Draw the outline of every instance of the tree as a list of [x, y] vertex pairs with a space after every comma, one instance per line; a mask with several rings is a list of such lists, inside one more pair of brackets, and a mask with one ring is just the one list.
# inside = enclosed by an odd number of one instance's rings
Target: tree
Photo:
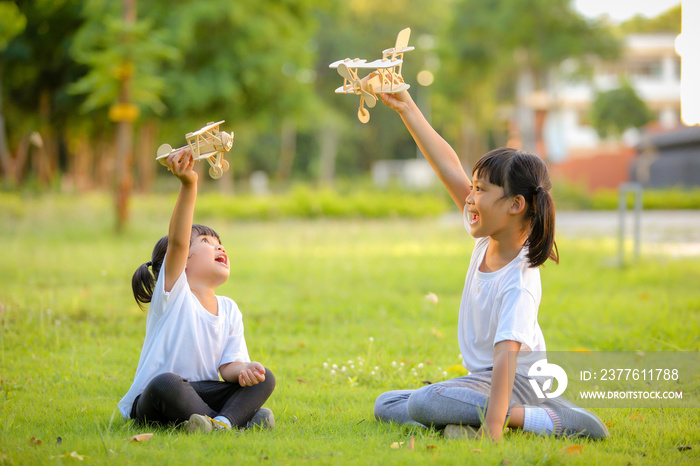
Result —
[[[68, 52], [73, 35], [82, 22], [78, 14], [78, 3], [64, 0], [18, 0], [16, 4], [26, 20], [26, 27], [23, 32], [11, 40], [2, 54], [3, 70], [3, 90], [7, 99], [2, 109], [7, 119], [8, 144], [14, 154], [12, 176], [17, 184], [23, 179], [24, 165], [30, 161], [29, 154], [34, 156], [34, 167], [41, 183], [46, 186], [57, 174], [61, 164], [62, 132], [77, 113], [78, 104], [75, 97], [66, 95], [65, 86], [84, 72], [83, 68], [69, 57]], [[30, 140], [41, 144], [40, 150], [30, 151]]]
[[603, 92], [598, 92], [590, 110], [590, 117], [592, 125], [601, 138], [620, 135], [629, 128], [640, 128], [654, 119], [654, 115], [644, 101], [640, 99], [634, 89], [626, 80], [618, 88]]
[[[441, 37], [442, 61], [446, 64], [438, 78], [438, 84], [446, 95], [436, 113], [457, 115], [456, 122], [443, 121], [456, 137], [456, 131], [462, 134], [461, 152], [476, 155], [483, 153], [487, 145], [487, 137], [503, 118], [497, 114], [503, 106], [516, 104], [523, 110], [522, 98], [545, 86], [554, 68], [567, 58], [587, 59], [594, 56], [606, 58], [614, 57], [620, 52], [620, 43], [602, 23], [585, 19], [575, 11], [570, 0], [535, 0], [527, 3], [517, 0], [457, 0], [454, 5], [451, 16], [452, 20]], [[520, 121], [531, 122], [535, 120], [534, 115], [528, 115]], [[534, 141], [524, 141], [525, 148], [531, 150]]]
[[11, 40], [22, 32], [26, 25], [26, 17], [20, 12], [18, 7], [13, 3], [4, 1], [0, 3], [0, 166], [5, 174], [6, 180], [12, 170], [10, 155], [7, 144], [7, 140], [3, 109], [2, 104], [3, 100], [2, 91], [4, 90], [2, 78], [3, 70], [3, 52]]
[[647, 18], [638, 14], [622, 23], [619, 28], [624, 34], [643, 33], [668, 33], [681, 34], [681, 3], [653, 18]]
[[86, 22], [76, 35], [73, 51], [77, 61], [89, 66], [89, 72], [71, 86], [72, 93], [88, 95], [83, 105], [84, 111], [109, 108], [109, 119], [116, 123], [115, 136], [116, 157], [114, 179], [114, 188], [117, 231], [122, 231], [128, 222], [128, 202], [130, 197], [133, 144], [133, 123], [139, 116], [139, 106], [161, 113], [165, 108], [160, 98], [166, 82], [156, 73], [164, 61], [177, 59], [177, 51], [162, 40], [162, 36], [150, 20], [137, 20], [136, 0], [124, 0], [122, 4], [100, 0], [91, 0], [85, 3], [84, 11]]

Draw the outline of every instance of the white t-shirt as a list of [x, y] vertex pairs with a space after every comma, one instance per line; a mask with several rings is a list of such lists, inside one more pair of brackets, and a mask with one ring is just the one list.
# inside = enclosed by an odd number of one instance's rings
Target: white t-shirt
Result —
[[497, 271], [490, 273], [482, 273], [479, 269], [490, 241], [489, 237], [477, 238], [467, 274], [460, 307], [458, 336], [464, 367], [471, 373], [493, 368], [493, 353], [495, 344], [501, 341], [510, 340], [522, 343], [517, 362], [518, 366], [516, 372], [525, 376], [533, 363], [545, 356], [545, 341], [537, 320], [537, 315], [541, 297], [541, 285], [539, 268], [530, 268], [527, 256], [528, 249], [524, 246], [518, 256], [505, 266]]
[[118, 406], [120, 411], [125, 418], [129, 418], [134, 400], [154, 377], [163, 373], [172, 372], [190, 381], [219, 380], [218, 368], [224, 364], [236, 361], [250, 362], [244, 335], [242, 315], [235, 302], [229, 298], [217, 296], [218, 308], [218, 315], [214, 316], [203, 307], [190, 289], [185, 272], [180, 275], [170, 292], [164, 292], [164, 268], [157, 279], [147, 317], [145, 339], [133, 384]]

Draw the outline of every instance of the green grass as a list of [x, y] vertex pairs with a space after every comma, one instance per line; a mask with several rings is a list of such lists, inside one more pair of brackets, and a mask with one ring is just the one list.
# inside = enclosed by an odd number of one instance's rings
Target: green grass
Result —
[[[148, 258], [156, 239], [166, 232], [173, 196], [133, 198], [131, 228], [122, 236], [113, 235], [111, 204], [105, 196], [85, 197], [52, 197], [28, 199], [17, 204], [0, 198], [0, 352], [0, 464], [81, 463], [76, 458], [55, 458], [73, 452], [85, 456], [84, 463], [142, 464], [287, 463], [304, 462], [378, 464], [471, 463], [508, 464], [691, 464], [700, 462], [700, 410], [607, 409], [595, 411], [610, 426], [611, 438], [604, 442], [543, 438], [517, 432], [507, 433], [501, 443], [446, 440], [438, 432], [377, 423], [371, 414], [375, 398], [386, 390], [421, 386], [421, 380], [439, 381], [458, 362], [457, 323], [459, 300], [473, 242], [459, 225], [446, 225], [435, 219], [237, 221], [196, 217], [195, 221], [209, 224], [220, 233], [232, 262], [231, 279], [218, 291], [236, 300], [243, 312], [250, 355], [275, 371], [278, 387], [268, 403], [277, 416], [277, 428], [271, 431], [188, 436], [177, 430], [140, 428], [122, 420], [115, 406], [131, 384], [143, 340], [146, 316], [134, 303], [130, 288], [131, 273]], [[700, 275], [696, 258], [647, 257], [623, 269], [610, 265], [615, 255], [615, 240], [575, 241], [559, 238], [562, 265], [544, 267], [540, 320], [549, 350], [700, 350]], [[143, 431], [156, 433], [149, 442], [135, 443], [123, 440]], [[429, 291], [440, 297], [437, 306], [424, 299]], [[578, 454], [565, 454], [569, 445], [584, 446]], [[414, 451], [407, 449], [411, 435], [416, 439]], [[406, 442], [397, 449], [390, 448], [393, 442]]]

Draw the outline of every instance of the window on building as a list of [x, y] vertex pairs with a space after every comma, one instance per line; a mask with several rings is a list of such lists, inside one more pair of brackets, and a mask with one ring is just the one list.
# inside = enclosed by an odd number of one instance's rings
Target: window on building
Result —
[[631, 76], [638, 78], [651, 78], [660, 79], [662, 76], [662, 66], [661, 61], [657, 59], [658, 60], [637, 60], [630, 62], [627, 66], [628, 71]]

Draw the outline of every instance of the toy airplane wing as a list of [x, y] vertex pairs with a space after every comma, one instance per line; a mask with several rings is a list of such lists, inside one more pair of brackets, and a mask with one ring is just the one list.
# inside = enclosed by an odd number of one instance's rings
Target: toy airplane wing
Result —
[[204, 159], [206, 159], [220, 153], [220, 151], [211, 151], [209, 152], [200, 154], [198, 157], [194, 158], [194, 161], [198, 161]]
[[414, 50], [414, 46], [408, 46], [411, 30], [410, 28], [404, 28], [397, 36], [397, 40], [393, 48], [387, 49], [382, 52], [384, 54], [396, 54], [403, 53]]
[[194, 132], [186, 134], [186, 138], [189, 138], [198, 136], [218, 127], [221, 123], [225, 122], [225, 120], [223, 120], [213, 123], [209, 123], [205, 126]]
[[401, 65], [404, 61], [400, 59], [388, 60], [390, 59], [378, 59], [371, 62], [365, 64], [362, 68], [384, 69], [391, 68]]
[[347, 58], [342, 60], [338, 60], [330, 64], [328, 68], [336, 69], [340, 63], [345, 64], [349, 68], [363, 68], [366, 61], [365, 59], [360, 59], [358, 58], [352, 59]]

